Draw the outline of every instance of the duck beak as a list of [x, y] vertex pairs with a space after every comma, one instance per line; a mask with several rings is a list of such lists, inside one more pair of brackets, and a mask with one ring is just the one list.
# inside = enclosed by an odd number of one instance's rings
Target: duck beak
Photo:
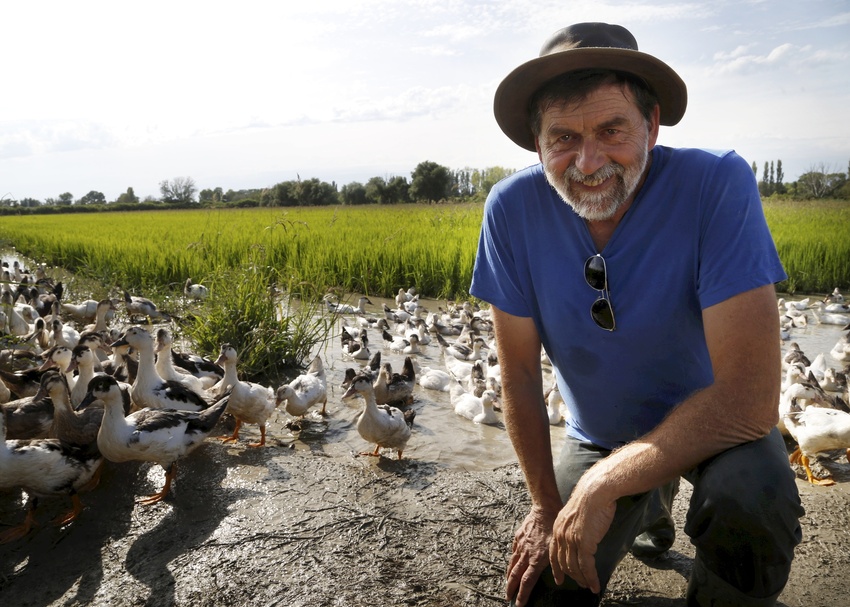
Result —
[[358, 393], [357, 392], [354, 388], [353, 384], [348, 387], [348, 388], [341, 398], [344, 399], [350, 398], [351, 397]]

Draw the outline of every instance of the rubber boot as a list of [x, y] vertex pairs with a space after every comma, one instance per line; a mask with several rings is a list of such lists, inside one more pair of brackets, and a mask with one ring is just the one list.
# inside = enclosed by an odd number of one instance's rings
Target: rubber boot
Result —
[[652, 492], [650, 503], [647, 508], [643, 532], [636, 537], [631, 547], [631, 553], [637, 558], [654, 558], [661, 555], [671, 548], [675, 539], [675, 525], [671, 514], [673, 501], [679, 489], [679, 479], [660, 487]]

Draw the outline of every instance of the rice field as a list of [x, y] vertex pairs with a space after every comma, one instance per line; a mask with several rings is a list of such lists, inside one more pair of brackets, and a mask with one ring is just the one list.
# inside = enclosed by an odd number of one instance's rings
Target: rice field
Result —
[[231, 209], [4, 217], [0, 225], [0, 244], [11, 245], [28, 258], [109, 284], [147, 291], [169, 285], [179, 289], [189, 276], [198, 283], [224, 269], [248, 268], [262, 263], [273, 267], [286, 284], [275, 285], [282, 290], [314, 288], [318, 293], [330, 288], [379, 296], [393, 296], [400, 288], [415, 285], [420, 292], [437, 298], [468, 295], [481, 216], [481, 205], [450, 205], [436, 206], [402, 205], [375, 208], [325, 207], [290, 209]]
[[[168, 287], [179, 291], [188, 276], [198, 282], [227, 271], [270, 266], [283, 284], [274, 285], [279, 289], [320, 294], [329, 289], [390, 297], [400, 288], [415, 285], [422, 294], [435, 298], [467, 298], [483, 208], [478, 204], [457, 205], [406, 205], [371, 207], [317, 207], [290, 209], [269, 208], [54, 215], [5, 216], [0, 224], [0, 244], [10, 245], [29, 258], [106, 284], [147, 292]], [[850, 205], [845, 201], [765, 202], [765, 213], [789, 279], [778, 286], [779, 291], [815, 293], [850, 288]]]

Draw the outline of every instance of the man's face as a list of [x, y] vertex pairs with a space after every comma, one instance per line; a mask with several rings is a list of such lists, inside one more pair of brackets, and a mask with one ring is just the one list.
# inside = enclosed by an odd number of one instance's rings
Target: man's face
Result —
[[574, 105], [549, 107], [542, 115], [540, 134], [537, 139], [538, 152], [549, 182], [563, 200], [571, 206], [579, 216], [589, 221], [602, 221], [618, 217], [618, 211], [625, 212], [643, 181], [648, 164], [649, 152], [655, 144], [658, 131], [658, 107], [648, 123], [633, 101], [629, 90], [616, 83], [602, 86], [582, 101]]

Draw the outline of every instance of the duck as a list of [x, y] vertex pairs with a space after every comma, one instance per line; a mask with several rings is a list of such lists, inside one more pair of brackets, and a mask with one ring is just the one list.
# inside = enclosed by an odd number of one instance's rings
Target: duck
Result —
[[382, 337], [385, 347], [394, 352], [408, 354], [418, 354], [422, 352], [419, 346], [419, 339], [417, 333], [411, 333], [407, 338], [399, 336], [394, 336], [385, 329], [382, 333]]
[[346, 399], [358, 395], [365, 400], [365, 408], [358, 415], [356, 419], [356, 428], [361, 437], [369, 443], [376, 445], [373, 452], [362, 452], [359, 454], [380, 457], [380, 449], [385, 448], [395, 450], [400, 461], [411, 435], [411, 429], [415, 416], [415, 409], [409, 409], [404, 412], [397, 408], [387, 405], [379, 406], [376, 401], [374, 389], [371, 378], [366, 375], [358, 375], [353, 378], [350, 386], [341, 398]]
[[26, 321], [15, 306], [12, 291], [4, 291], [0, 297], [0, 303], [5, 314], [6, 318], [6, 332], [15, 336], [23, 336], [28, 335], [33, 332], [34, 327]]
[[31, 397], [37, 392], [41, 377], [43, 373], [42, 367], [45, 364], [15, 371], [9, 371], [0, 366], [0, 377], [4, 382], [16, 399]]
[[[842, 307], [832, 308], [833, 312], [829, 310], [818, 301], [819, 306], [811, 308], [812, 314], [815, 320], [818, 324], [824, 324], [844, 326], [850, 323], [850, 314]], [[831, 305], [836, 307], [836, 304]]]
[[371, 301], [368, 297], [363, 296], [359, 297], [357, 306], [335, 302], [326, 295], [325, 300], [328, 311], [335, 314], [366, 314], [365, 304], [373, 305]]
[[155, 368], [159, 376], [164, 380], [176, 381], [183, 384], [203, 398], [206, 396], [206, 388], [203, 380], [182, 368], [176, 368], [174, 364], [171, 349], [172, 349], [173, 339], [171, 333], [168, 329], [162, 327], [156, 330], [155, 339]]
[[98, 332], [107, 330], [109, 320], [113, 317], [116, 310], [116, 307], [112, 299], [106, 298], [99, 301], [96, 305], [94, 322], [89, 324], [85, 325], [83, 331], [94, 331]]
[[138, 362], [136, 354], [127, 343], [119, 346], [111, 347], [112, 353], [110, 357], [102, 363], [103, 372], [113, 376], [120, 382], [131, 384], [135, 381], [138, 368]]
[[781, 393], [779, 402], [777, 427], [783, 435], [789, 436], [789, 431], [785, 423], [787, 414], [795, 410], [801, 410], [813, 406], [831, 408], [838, 403], [836, 399], [831, 399], [821, 387], [813, 375], [809, 375], [805, 380], [793, 384]]
[[841, 293], [839, 288], [835, 287], [832, 293], [826, 296], [823, 301], [825, 303], [830, 303], [845, 304], [845, 297]]
[[850, 333], [846, 333], [836, 341], [836, 343], [830, 351], [830, 356], [834, 359], [841, 362], [850, 361]]
[[55, 518], [53, 524], [57, 526], [63, 526], [75, 520], [83, 509], [78, 493], [93, 488], [93, 481], [103, 459], [98, 453], [65, 444], [57, 438], [23, 439], [9, 439], [4, 416], [0, 416], [0, 484], [0, 489], [20, 488], [27, 493], [29, 502], [25, 519], [21, 524], [6, 530], [0, 536], [0, 543], [6, 543], [22, 538], [28, 534], [35, 523], [35, 513], [39, 499], [43, 497], [62, 495], [69, 496], [72, 502], [72, 510]]
[[347, 390], [355, 376], [360, 375], [367, 375], [373, 382], [377, 377], [380, 370], [382, 355], [379, 349], [372, 356], [367, 364], [359, 368], [346, 368], [344, 374], [344, 378], [340, 385], [343, 390]]
[[150, 299], [137, 296], [131, 296], [126, 290], [122, 290], [125, 305], [130, 321], [133, 322], [135, 318], [142, 317], [148, 324], [152, 324], [155, 320], [170, 320], [170, 316], [165, 312], [159, 310], [156, 305]]
[[143, 327], [130, 327], [118, 341], [111, 344], [112, 348], [126, 344], [138, 352], [139, 363], [136, 377], [129, 391], [135, 409], [147, 408], [180, 410], [197, 412], [209, 407], [209, 402], [182, 383], [163, 379], [158, 374], [155, 367], [153, 338]]
[[791, 342], [787, 351], [782, 360], [783, 366], [791, 365], [795, 363], [801, 363], [805, 367], [811, 366], [811, 361], [802, 350], [797, 342]]
[[74, 407], [79, 406], [86, 394], [89, 382], [95, 375], [95, 357], [91, 349], [85, 345], [78, 345], [72, 351], [72, 357], [65, 373], [72, 373], [77, 372], [77, 376], [70, 393], [70, 398]]
[[[81, 324], [85, 324], [92, 323], [96, 321], [98, 307], [100, 302], [93, 299], [86, 299], [79, 303], [74, 303], [61, 301], [60, 306], [61, 312], [71, 316], [73, 320]], [[107, 315], [106, 320], [112, 320]]]
[[836, 484], [833, 478], [815, 478], [810, 467], [810, 460], [819, 453], [835, 449], [844, 449], [846, 459], [850, 464], [850, 413], [840, 410], [817, 407], [809, 407], [804, 409], [796, 409], [786, 414], [786, 427], [798, 445], [789, 457], [791, 463], [801, 463], [806, 473], [808, 482], [817, 485], [828, 486]]
[[179, 352], [175, 351], [172, 344], [171, 352], [172, 362], [174, 366], [187, 371], [200, 379], [205, 390], [209, 390], [223, 378], [224, 374], [223, 368], [208, 358], [197, 354], [186, 352]]
[[232, 435], [221, 437], [224, 442], [237, 442], [241, 427], [244, 423], [257, 424], [260, 430], [261, 440], [256, 443], [249, 443], [248, 447], [263, 447], [266, 443], [266, 423], [277, 405], [273, 390], [269, 387], [256, 383], [239, 380], [237, 372], [238, 355], [236, 349], [231, 345], [226, 343], [221, 345], [219, 358], [215, 362], [224, 368], [225, 374], [221, 382], [222, 388], [231, 392], [228, 401], [227, 410], [236, 420], [235, 428]]
[[64, 323], [59, 318], [54, 318], [50, 324], [50, 335], [48, 341], [48, 346], [59, 345], [63, 345], [73, 349], [79, 342], [80, 333], [73, 327]]
[[472, 421], [477, 424], [496, 425], [500, 421], [494, 410], [494, 406], [498, 401], [496, 394], [492, 390], [484, 389], [478, 395], [466, 391], [459, 382], [455, 382], [450, 391], [450, 401], [456, 414]]
[[419, 366], [416, 370], [417, 382], [422, 388], [435, 391], [448, 392], [453, 378], [447, 370], [428, 367], [423, 367]]
[[166, 472], [165, 483], [161, 490], [137, 501], [143, 505], [153, 505], [166, 497], [176, 476], [178, 461], [199, 447], [213, 431], [228, 405], [229, 392], [203, 411], [195, 411], [143, 408], [125, 416], [125, 409], [129, 394], [122, 391], [117, 381], [111, 376], [104, 374], [93, 379], [89, 386], [89, 392], [84, 403], [88, 406], [99, 401], [104, 410], [103, 418], [97, 437], [98, 449], [107, 460], [118, 463], [129, 461], [145, 461], [158, 463]]
[[553, 381], [552, 386], [544, 394], [544, 399], [546, 403], [547, 414], [548, 420], [550, 425], [559, 425], [565, 418], [565, 404], [560, 391], [557, 381]]
[[381, 365], [378, 375], [373, 384], [376, 401], [379, 405], [388, 404], [403, 406], [408, 406], [413, 403], [413, 391], [416, 384], [415, 371], [411, 357], [407, 356], [404, 361], [402, 373], [393, 373], [390, 363], [385, 363]]
[[59, 370], [51, 369], [44, 374], [41, 385], [39, 395], [43, 392], [45, 397], [49, 397], [54, 406], [53, 424], [49, 432], [49, 438], [57, 438], [65, 444], [85, 448], [96, 448], [96, 441], [103, 415], [103, 409], [98, 407], [87, 407], [75, 412], [72, 404], [71, 393], [65, 377]]
[[489, 349], [485, 340], [481, 337], [477, 336], [472, 339], [472, 345], [468, 346], [456, 342], [451, 345], [441, 334], [437, 333], [436, 336], [441, 350], [445, 358], [452, 357], [462, 361], [473, 361], [481, 359], [486, 359], [486, 355], [481, 353], [482, 348]]
[[370, 358], [371, 354], [368, 345], [368, 338], [365, 330], [361, 330], [361, 333], [359, 339], [345, 339], [346, 333], [343, 333], [342, 346], [341, 350], [344, 355], [357, 360], [366, 360]]
[[189, 277], [184, 284], [183, 292], [186, 297], [196, 300], [205, 300], [209, 295], [209, 289], [205, 285], [193, 282], [191, 277]]
[[312, 360], [306, 371], [289, 382], [278, 387], [276, 391], [276, 406], [283, 404], [287, 413], [294, 417], [303, 418], [310, 408], [321, 403], [320, 415], [326, 416], [327, 396], [327, 381], [323, 361], [317, 354]]

